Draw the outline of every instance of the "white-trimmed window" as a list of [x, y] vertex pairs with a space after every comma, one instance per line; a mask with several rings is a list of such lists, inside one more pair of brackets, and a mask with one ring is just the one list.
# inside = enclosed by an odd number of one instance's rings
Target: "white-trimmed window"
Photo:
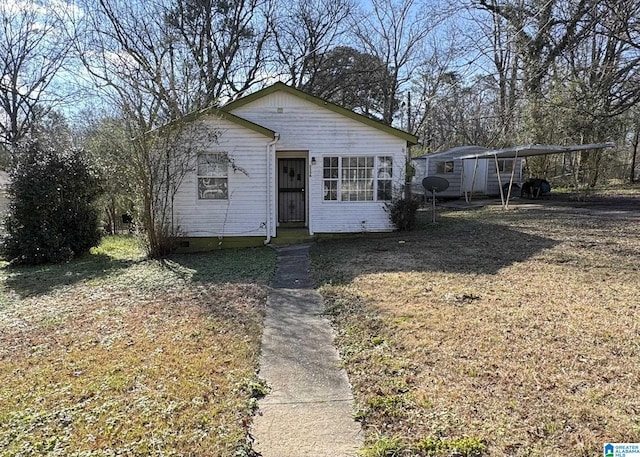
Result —
[[439, 174], [447, 174], [454, 173], [454, 161], [441, 161], [436, 163], [436, 173]]
[[226, 153], [216, 152], [198, 153], [197, 162], [197, 175], [198, 199], [202, 200], [219, 199], [228, 199], [228, 161]]
[[498, 159], [498, 169], [500, 173], [511, 173], [513, 169], [514, 163], [514, 159]]
[[391, 156], [333, 156], [323, 158], [323, 188], [325, 201], [388, 201], [392, 199], [393, 160]]

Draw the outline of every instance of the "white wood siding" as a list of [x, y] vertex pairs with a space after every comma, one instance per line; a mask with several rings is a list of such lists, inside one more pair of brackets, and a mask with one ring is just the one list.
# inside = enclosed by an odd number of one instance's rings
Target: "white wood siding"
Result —
[[197, 121], [221, 132], [217, 143], [202, 144], [202, 152], [226, 152], [237, 167], [246, 171], [246, 175], [240, 171], [234, 171], [230, 164], [228, 170], [228, 200], [199, 200], [197, 193], [197, 178], [195, 172], [189, 173], [181, 184], [175, 199], [174, 210], [174, 218], [181, 235], [197, 237], [212, 236], [266, 236], [267, 210], [267, 170], [266, 149], [270, 138], [226, 120], [210, 116]]
[[325, 233], [379, 231], [393, 230], [384, 202], [340, 202], [323, 200], [322, 164], [324, 156], [393, 156], [393, 185], [400, 193], [404, 184], [406, 152], [406, 141], [377, 129], [329, 110], [285, 92], [276, 92], [237, 108], [232, 113], [280, 133], [280, 139], [275, 148], [279, 151], [308, 151], [308, 164], [314, 156], [317, 164], [309, 167], [309, 229], [311, 233]]

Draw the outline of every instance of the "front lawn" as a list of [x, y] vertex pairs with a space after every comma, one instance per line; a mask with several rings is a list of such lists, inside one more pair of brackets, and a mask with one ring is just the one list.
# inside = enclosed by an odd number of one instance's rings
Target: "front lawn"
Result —
[[453, 456], [505, 456], [601, 456], [604, 442], [640, 442], [640, 208], [637, 200], [619, 210], [598, 206], [595, 211], [545, 201], [505, 212], [495, 208], [441, 212], [437, 226], [429, 225], [429, 213], [421, 214], [420, 231], [346, 241], [334, 240], [317, 243], [312, 252], [315, 277], [336, 328], [338, 344], [356, 396], [358, 415], [366, 431], [366, 456]]
[[92, 254], [67, 264], [36, 267], [3, 267], [0, 271], [0, 451], [2, 457], [42, 455], [59, 456], [228, 456], [247, 451], [246, 434], [258, 385], [256, 373], [267, 287], [275, 266], [275, 252], [266, 248], [182, 256], [162, 261], [144, 260], [132, 238], [107, 238]]

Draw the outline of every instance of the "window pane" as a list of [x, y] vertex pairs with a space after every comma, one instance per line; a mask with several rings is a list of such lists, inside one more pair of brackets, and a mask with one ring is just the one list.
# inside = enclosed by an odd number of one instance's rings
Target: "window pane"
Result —
[[198, 178], [198, 199], [228, 199], [227, 178]]
[[513, 168], [513, 159], [502, 159], [500, 160], [499, 161], [499, 168], [500, 172], [506, 173], [508, 172], [512, 172]]
[[437, 165], [437, 173], [440, 174], [453, 173], [454, 171], [454, 162], [452, 161], [445, 161], [443, 162], [438, 162]]
[[333, 181], [325, 180], [324, 183], [324, 200], [337, 200], [337, 181]]
[[378, 185], [377, 200], [382, 201], [388, 201], [392, 200], [392, 180], [379, 180]]
[[323, 178], [328, 179], [334, 179], [338, 178], [338, 157], [325, 157], [323, 160]]
[[378, 173], [377, 177], [380, 179], [392, 179], [392, 157], [388, 156], [382, 156], [378, 158]]
[[203, 153], [198, 155], [197, 173], [199, 176], [218, 177], [223, 177], [227, 176], [228, 162], [224, 154], [220, 153]]
[[370, 156], [357, 156], [353, 157], [342, 157], [341, 190], [341, 199], [344, 201], [362, 201], [373, 200], [374, 176], [373, 169], [374, 157]]
[[338, 164], [338, 158], [336, 157], [324, 157], [323, 162], [324, 169], [325, 168], [337, 168]]

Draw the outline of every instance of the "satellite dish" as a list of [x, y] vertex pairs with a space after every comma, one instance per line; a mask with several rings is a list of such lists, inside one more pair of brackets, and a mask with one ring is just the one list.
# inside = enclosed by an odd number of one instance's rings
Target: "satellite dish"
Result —
[[445, 178], [434, 176], [425, 177], [422, 181], [422, 184], [425, 189], [426, 190], [433, 193], [442, 192], [448, 189], [449, 185], [449, 181]]
[[426, 177], [422, 180], [422, 184], [426, 191], [432, 192], [432, 223], [436, 223], [436, 193], [445, 191], [449, 186], [449, 181], [445, 178], [434, 176], [429, 176], [431, 177]]

